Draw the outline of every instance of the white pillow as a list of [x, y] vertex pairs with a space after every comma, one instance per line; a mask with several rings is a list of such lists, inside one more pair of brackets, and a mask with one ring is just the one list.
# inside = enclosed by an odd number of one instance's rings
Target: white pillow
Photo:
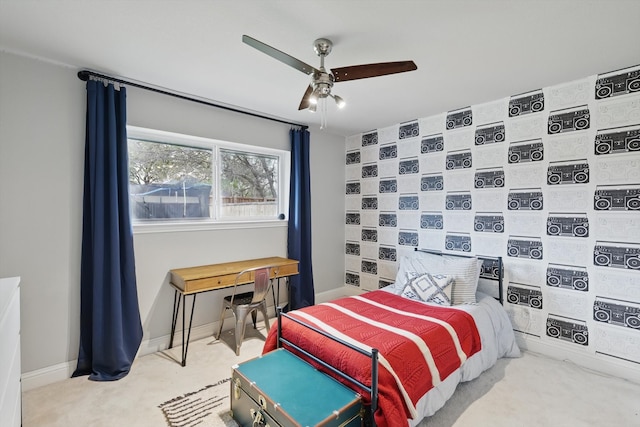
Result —
[[423, 273], [412, 278], [403, 290], [401, 295], [407, 298], [434, 303], [445, 306], [451, 306], [452, 285], [454, 281], [452, 277], [440, 274]]
[[396, 278], [396, 287], [403, 289], [408, 284], [410, 279], [420, 274], [432, 272], [437, 272], [452, 277], [454, 281], [452, 295], [452, 304], [455, 305], [469, 303], [476, 303], [476, 299], [475, 295], [477, 288], [480, 271], [482, 267], [482, 260], [475, 257], [459, 257], [447, 255], [440, 255], [416, 251], [410, 256], [405, 256], [401, 257], [398, 271]]

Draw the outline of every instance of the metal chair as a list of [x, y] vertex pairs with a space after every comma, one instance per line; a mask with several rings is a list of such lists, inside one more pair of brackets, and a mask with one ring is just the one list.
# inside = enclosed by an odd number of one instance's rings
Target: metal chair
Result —
[[[232, 311], [236, 323], [235, 327], [236, 355], [239, 355], [240, 349], [244, 336], [247, 316], [251, 313], [253, 322], [254, 329], [256, 328], [257, 310], [261, 311], [268, 332], [270, 327], [267, 312], [267, 305], [266, 298], [272, 284], [271, 279], [273, 267], [268, 266], [247, 269], [242, 271], [236, 275], [232, 294], [223, 298], [223, 305], [219, 325], [219, 330], [216, 339], [220, 339], [223, 327], [224, 320], [227, 308]], [[244, 284], [254, 282], [254, 290], [252, 291], [237, 294], [238, 286]]]

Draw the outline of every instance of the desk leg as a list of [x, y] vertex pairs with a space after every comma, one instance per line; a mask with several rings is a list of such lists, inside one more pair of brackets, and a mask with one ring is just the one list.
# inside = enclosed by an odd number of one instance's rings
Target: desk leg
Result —
[[277, 316], [277, 308], [279, 307], [280, 301], [280, 277], [278, 277], [277, 280], [276, 297], [275, 295], [274, 302], [274, 308]]
[[[174, 300], [172, 325], [171, 329], [169, 349], [173, 347], [176, 326], [181, 304], [182, 302], [182, 345], [181, 358], [182, 356], [181, 365], [186, 367], [186, 360], [191, 330], [196, 298], [196, 294], [193, 294], [193, 297], [189, 322], [188, 327], [186, 327], [185, 319], [186, 317], [186, 296], [175, 290]], [[185, 339], [185, 329], [188, 329], [186, 340]]]
[[193, 294], [192, 304], [189, 323], [187, 336], [185, 341], [185, 312], [186, 300], [183, 304], [182, 317], [183, 324], [182, 335], [182, 367], [186, 366], [186, 360], [191, 331], [194, 311], [196, 299], [196, 294]]
[[175, 334], [175, 330], [181, 301], [183, 300], [182, 295], [176, 289], [174, 292], [173, 314], [172, 321], [169, 349], [173, 348], [173, 343]]

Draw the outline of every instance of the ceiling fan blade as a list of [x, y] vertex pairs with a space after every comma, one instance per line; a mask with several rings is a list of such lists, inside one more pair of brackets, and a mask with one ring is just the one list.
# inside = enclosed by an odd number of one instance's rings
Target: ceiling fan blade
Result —
[[319, 70], [283, 52], [261, 42], [247, 35], [243, 35], [242, 40], [245, 43], [283, 63], [292, 67], [309, 75], [315, 72], [319, 72]]
[[303, 96], [299, 106], [299, 110], [307, 109], [308, 108], [310, 104], [309, 99], [310, 96], [313, 91], [313, 89], [311, 85], [309, 85]]
[[333, 68], [331, 70], [334, 76], [335, 82], [354, 80], [380, 76], [417, 70], [416, 64], [412, 61], [400, 61], [398, 62], [391, 62], [370, 64], [362, 65]]

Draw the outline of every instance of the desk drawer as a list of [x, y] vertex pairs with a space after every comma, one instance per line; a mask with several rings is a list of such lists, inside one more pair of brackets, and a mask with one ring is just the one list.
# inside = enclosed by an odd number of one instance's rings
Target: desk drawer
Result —
[[194, 280], [190, 280], [185, 283], [185, 287], [184, 292], [193, 292], [203, 290], [208, 290], [233, 286], [236, 278], [236, 274], [231, 274], [227, 275], [198, 279]]
[[291, 264], [279, 266], [274, 268], [274, 272], [272, 276], [273, 277], [280, 277], [293, 275], [298, 274], [298, 263], [294, 263], [296, 264]]

